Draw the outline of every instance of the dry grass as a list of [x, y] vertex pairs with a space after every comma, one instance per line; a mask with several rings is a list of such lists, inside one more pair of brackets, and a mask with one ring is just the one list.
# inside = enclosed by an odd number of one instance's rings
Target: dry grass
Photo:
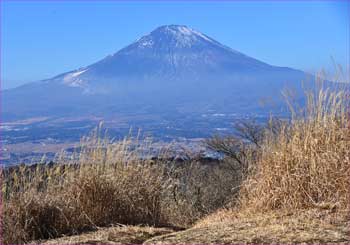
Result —
[[73, 236], [63, 237], [46, 241], [35, 241], [34, 244], [141, 244], [145, 241], [153, 237], [162, 235], [173, 232], [173, 230], [166, 228], [143, 227], [137, 226], [121, 226], [119, 227], [102, 228], [95, 231]]
[[59, 236], [65, 234], [74, 234], [101, 226], [120, 223], [127, 224], [135, 224], [164, 225], [166, 221], [161, 213], [161, 198], [164, 181], [164, 167], [159, 164], [153, 164], [136, 156], [136, 151], [129, 151], [126, 147], [134, 147], [131, 142], [120, 142], [109, 144], [96, 138], [98, 142], [87, 142], [78, 161], [53, 166], [39, 165], [34, 169], [29, 166], [21, 166], [6, 173], [3, 186], [4, 205], [3, 218], [3, 243], [19, 243]]
[[[243, 138], [215, 138], [207, 142], [211, 148], [229, 155], [221, 164], [203, 164], [194, 157], [179, 164], [169, 159], [170, 148], [166, 147], [155, 153], [151, 141], [130, 137], [118, 142], [112, 142], [106, 137], [102, 137], [98, 129], [88, 138], [82, 141], [82, 150], [72, 156], [72, 161], [67, 161], [65, 157], [58, 157], [54, 165], [21, 166], [4, 171], [2, 188], [3, 200], [3, 243], [21, 243], [78, 234], [82, 232], [97, 230], [94, 235], [103, 234], [104, 242], [112, 242], [99, 228], [117, 224], [162, 226], [169, 225], [188, 227], [199, 220], [196, 225], [188, 230], [152, 238], [148, 243], [306, 243], [349, 242], [350, 178], [350, 132], [349, 95], [343, 90], [321, 90], [316, 93], [307, 93], [307, 107], [299, 109], [290, 104], [293, 118], [289, 121], [280, 121], [261, 128], [249, 125], [241, 128]], [[87, 235], [87, 241], [94, 241], [93, 235]], [[210, 214], [222, 207], [226, 208], [214, 214]], [[155, 159], [149, 157], [155, 154], [161, 157]], [[76, 237], [79, 241], [85, 235]]]
[[[231, 181], [234, 177], [218, 164], [203, 165], [192, 158], [178, 164], [169, 157], [171, 151], [168, 146], [155, 152], [149, 139], [139, 140], [139, 135], [135, 138], [129, 137], [121, 141], [112, 142], [106, 137], [102, 137], [99, 127], [87, 138], [81, 142], [81, 151], [74, 154], [69, 162], [63, 153], [56, 158], [57, 164], [39, 164], [35, 166], [28, 166], [22, 165], [15, 168], [10, 168], [5, 171], [2, 192], [4, 197], [2, 222], [3, 226], [3, 243], [27, 243], [34, 240], [54, 238], [66, 235], [74, 235], [111, 225], [123, 224], [132, 225], [170, 226], [188, 227], [200, 218], [212, 212], [228, 202], [231, 195]], [[151, 158], [154, 154], [159, 157], [155, 159]]]
[[241, 202], [243, 207], [253, 207], [257, 210], [286, 209], [290, 210], [317, 207], [336, 207], [341, 209], [349, 208], [350, 192], [350, 128], [349, 107], [349, 96], [343, 91], [333, 92], [321, 89], [318, 94], [307, 93], [307, 107], [298, 113], [294, 110], [291, 122], [282, 126], [277, 133], [266, 132], [257, 163], [252, 170], [250, 175], [243, 185], [241, 193]]
[[[235, 208], [223, 209], [201, 220], [191, 229], [150, 239], [147, 243], [169, 244], [180, 243], [242, 243], [246, 244], [267, 243], [341, 243], [345, 244], [350, 242], [350, 140], [350, 133], [349, 94], [344, 90], [333, 91], [321, 89], [316, 93], [307, 93], [307, 108], [296, 109], [292, 107], [293, 117], [290, 122], [284, 121], [277, 126], [267, 127], [255, 149], [254, 164], [249, 164], [246, 177], [242, 184], [238, 204]], [[224, 141], [218, 141], [222, 147]]]
[[293, 210], [289, 211], [271, 211], [259, 213], [239, 210], [223, 210], [202, 220], [196, 225], [188, 230], [167, 234], [149, 239], [144, 244], [327, 244], [348, 244], [350, 241], [349, 229], [350, 231], [349, 213], [333, 212], [326, 210], [313, 209], [305, 211], [297, 211]]

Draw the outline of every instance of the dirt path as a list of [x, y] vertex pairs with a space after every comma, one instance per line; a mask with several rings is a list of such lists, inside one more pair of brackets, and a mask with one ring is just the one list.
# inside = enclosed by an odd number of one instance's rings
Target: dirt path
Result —
[[96, 231], [73, 236], [69, 236], [45, 241], [35, 241], [34, 244], [141, 244], [145, 241], [155, 236], [158, 236], [173, 232], [174, 230], [167, 228], [141, 227], [137, 226], [121, 226], [123, 227], [118, 227], [102, 228]]
[[239, 213], [234, 213], [234, 211], [222, 211], [206, 218], [201, 221], [192, 228], [182, 231], [177, 231], [167, 228], [161, 228], [130, 226], [103, 228], [97, 231], [74, 236], [67, 237], [46, 241], [38, 241], [34, 243], [49, 244], [211, 244], [233, 244], [282, 243], [286, 244], [335, 243], [350, 244], [350, 227], [349, 214], [345, 213], [334, 213], [330, 210], [309, 210], [295, 213], [281, 212], [273, 212], [261, 214]]
[[282, 243], [286, 244], [305, 243], [350, 243], [350, 222], [343, 214], [339, 216], [335, 215], [330, 215], [326, 212], [302, 212], [297, 214], [279, 213], [272, 213], [256, 215], [240, 214], [240, 215], [224, 212], [208, 218], [194, 227], [187, 230], [154, 237], [146, 241], [145, 244], [182, 244], [187, 243], [204, 244], [233, 244]]

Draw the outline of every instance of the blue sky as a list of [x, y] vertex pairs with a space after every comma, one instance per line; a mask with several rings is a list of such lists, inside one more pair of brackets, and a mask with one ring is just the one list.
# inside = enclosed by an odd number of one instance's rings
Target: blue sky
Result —
[[296, 1], [292, 2], [280, 1], [247, 2], [233, 1], [205, 2], [195, 1], [191, 2], [183, 1], [148, 1], [136, 2], [106, 1], [108, 2], [80, 1], [75, 2], [67, 1], [1, 1], [1, 2], [1, 80], [3, 89], [14, 87], [27, 82], [48, 78], [64, 72], [88, 65], [122, 48], [161, 25], [170, 24], [184, 24], [202, 32], [222, 43], [248, 55], [271, 64], [296, 68], [312, 72], [324, 68], [329, 69], [332, 65], [331, 57], [344, 66], [349, 66], [349, 1]]

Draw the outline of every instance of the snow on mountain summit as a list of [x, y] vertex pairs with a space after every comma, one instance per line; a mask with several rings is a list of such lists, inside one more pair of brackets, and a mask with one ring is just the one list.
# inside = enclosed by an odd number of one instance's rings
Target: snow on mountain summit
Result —
[[193, 29], [183, 25], [169, 25], [165, 26], [162, 26], [158, 28], [150, 34], [159, 32], [168, 35], [173, 36], [179, 46], [190, 46], [197, 41], [201, 41], [203, 40], [211, 42], [213, 42], [213, 40], [201, 33]]
[[254, 71], [269, 68], [269, 65], [247, 56], [224, 45], [202, 33], [184, 25], [165, 25], [157, 28], [142, 37], [133, 43], [113, 54], [89, 66], [63, 74], [53, 80], [60, 82], [69, 87], [79, 87], [86, 93], [91, 91], [106, 90], [106, 88], [121, 86], [131, 81], [153, 81], [160, 80], [164, 83], [179, 80], [206, 81], [208, 77], [231, 76], [233, 73], [243, 71]]
[[183, 48], [192, 46], [199, 42], [209, 42], [213, 44], [218, 44], [217, 42], [205, 35], [200, 32], [188, 27], [184, 25], [164, 25], [166, 26], [161, 26], [157, 28], [149, 34], [142, 37], [135, 42], [138, 46], [142, 48], [151, 47], [157, 44], [157, 43], [166, 41], [170, 44], [172, 44], [176, 47]]

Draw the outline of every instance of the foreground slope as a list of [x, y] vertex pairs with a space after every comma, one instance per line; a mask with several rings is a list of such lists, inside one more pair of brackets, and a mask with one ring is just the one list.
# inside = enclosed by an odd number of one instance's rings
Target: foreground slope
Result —
[[146, 241], [145, 244], [255, 244], [259, 243], [272, 244], [293, 244], [300, 243], [305, 244], [346, 243], [350, 243], [350, 223], [348, 213], [339, 214], [335, 214], [330, 210], [315, 209], [306, 211], [275, 212], [259, 213], [242, 213], [224, 212], [216, 214], [214, 218], [209, 217], [194, 227], [187, 230], [163, 235], [152, 238]]
[[[235, 219], [222, 219], [218, 221], [200, 225], [183, 231], [176, 231], [165, 228], [137, 227], [128, 226], [122, 227], [106, 228], [102, 228], [97, 231], [83, 234], [44, 241], [39, 242], [43, 244], [214, 244], [240, 244], [275, 243], [294, 244], [299, 243], [306, 244], [315, 243], [320, 244], [331, 243], [346, 244], [350, 242], [350, 222], [347, 220], [342, 220], [334, 214], [332, 218], [329, 210], [315, 210], [298, 214], [284, 213], [269, 213], [257, 216], [249, 215], [245, 217], [241, 215]], [[330, 220], [327, 221], [319, 220], [326, 217]]]
[[166, 228], [159, 228], [127, 226], [108, 228], [101, 228], [97, 231], [78, 235], [43, 241], [37, 241], [34, 243], [51, 244], [255, 244], [260, 243], [275, 244], [279, 243], [288, 244], [331, 244], [346, 244], [350, 242], [350, 223], [348, 213], [336, 214], [330, 209], [313, 209], [313, 210], [294, 212], [268, 212], [264, 214], [254, 214], [224, 211], [212, 217], [208, 217], [193, 227], [183, 231], [177, 231]]

